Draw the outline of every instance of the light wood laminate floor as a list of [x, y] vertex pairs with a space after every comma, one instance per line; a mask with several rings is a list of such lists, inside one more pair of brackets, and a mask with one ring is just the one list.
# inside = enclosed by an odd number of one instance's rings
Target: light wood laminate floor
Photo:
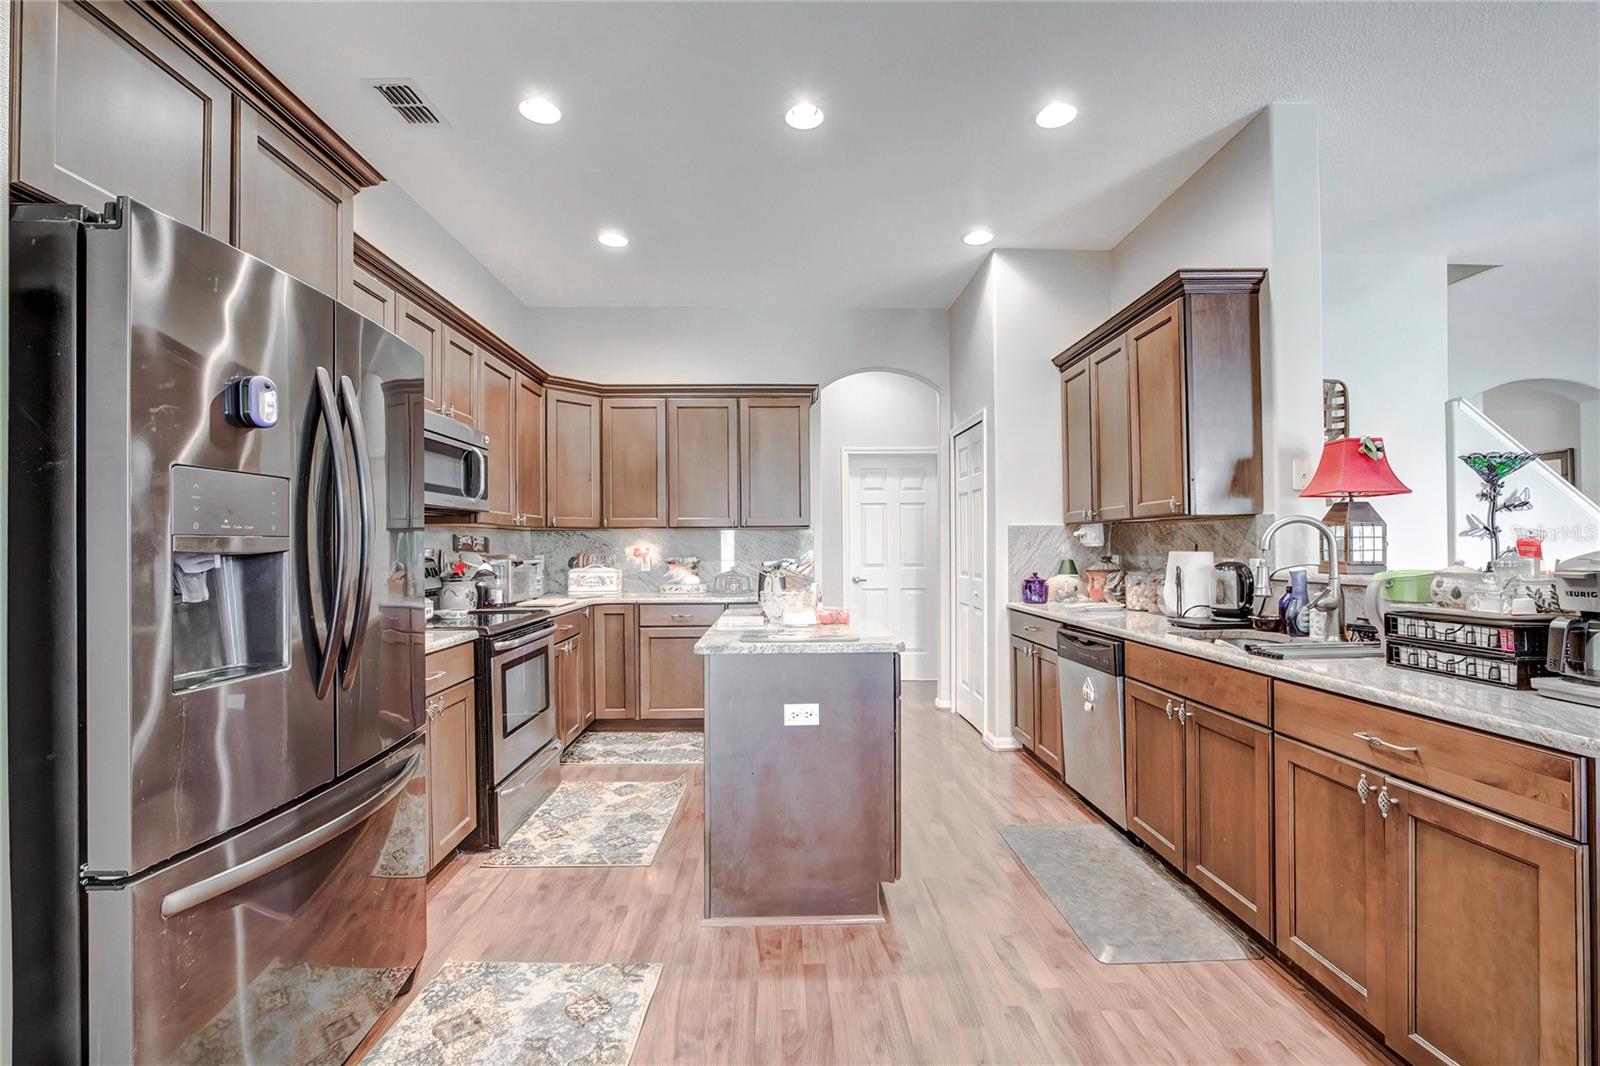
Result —
[[[907, 686], [903, 727], [903, 877], [885, 888], [889, 919], [885, 925], [756, 929], [702, 928], [702, 793], [699, 767], [566, 765], [566, 778], [657, 780], [688, 774], [690, 789], [650, 868], [486, 869], [476, 855], [457, 856], [430, 883], [428, 949], [412, 995], [449, 959], [660, 963], [665, 966], [634, 1055], [634, 1064], [723, 1062], [730, 1063], [1325, 1063], [1393, 1061], [1344, 1018], [1315, 1000], [1299, 980], [1271, 961], [1105, 966], [1091, 957], [1000, 837], [1006, 824], [1081, 824], [1095, 817], [1018, 753], [994, 753], [963, 720], [933, 708], [923, 686]], [[404, 999], [384, 1017], [378, 1032], [398, 1018]]]

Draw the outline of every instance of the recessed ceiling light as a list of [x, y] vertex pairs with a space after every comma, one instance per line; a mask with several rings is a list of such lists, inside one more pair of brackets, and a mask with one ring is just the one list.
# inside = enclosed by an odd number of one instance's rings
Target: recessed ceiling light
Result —
[[608, 229], [600, 231], [597, 240], [604, 246], [610, 248], [625, 248], [629, 243], [627, 236], [620, 231]]
[[822, 110], [811, 103], [802, 101], [789, 109], [785, 116], [785, 120], [789, 126], [798, 130], [811, 130], [821, 125], [824, 119], [824, 114]]
[[1035, 120], [1037, 125], [1046, 129], [1055, 129], [1060, 128], [1070, 123], [1077, 117], [1078, 111], [1076, 107], [1068, 103], [1054, 100], [1038, 112]]
[[992, 231], [982, 227], [969, 230], [962, 238], [964, 243], [971, 246], [979, 246], [988, 244], [995, 238]]
[[523, 117], [532, 122], [543, 125], [551, 125], [559, 122], [562, 116], [559, 108], [553, 102], [541, 97], [530, 97], [520, 101], [519, 110]]

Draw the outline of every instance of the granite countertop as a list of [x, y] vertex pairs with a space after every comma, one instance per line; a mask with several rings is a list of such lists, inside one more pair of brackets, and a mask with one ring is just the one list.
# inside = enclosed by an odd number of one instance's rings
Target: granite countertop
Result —
[[1171, 632], [1163, 616], [1122, 610], [1093, 609], [1055, 604], [1038, 605], [1012, 602], [1008, 607], [1031, 615], [1221, 663], [1277, 678], [1582, 756], [1600, 756], [1600, 715], [1595, 708], [1544, 697], [1533, 691], [1510, 690], [1387, 666], [1381, 658], [1278, 661], [1251, 655], [1238, 648]]
[[[758, 628], [737, 628], [718, 625], [709, 629], [694, 646], [695, 653], [702, 655], [727, 654], [772, 654], [899, 653], [904, 650], [904, 643], [887, 629], [871, 623], [856, 623], [841, 625], [794, 627], [764, 623]], [[783, 640], [746, 641], [743, 634], [783, 635]], [[741, 615], [748, 616], [754, 612], [740, 611]]]
[[471, 642], [476, 639], [477, 634], [474, 630], [443, 628], [436, 628], [429, 626], [426, 635], [426, 653], [431, 654]]
[[[557, 617], [592, 606], [622, 604], [690, 604], [705, 603], [721, 605], [757, 603], [754, 592], [727, 594], [678, 595], [658, 593], [623, 593], [568, 597], [557, 594], [546, 594], [545, 599], [572, 599], [573, 603], [547, 607], [552, 617]], [[476, 636], [475, 631], [431, 623], [427, 628], [426, 652], [430, 654], [472, 641]], [[516, 606], [529, 605], [534, 601], [523, 601]]]

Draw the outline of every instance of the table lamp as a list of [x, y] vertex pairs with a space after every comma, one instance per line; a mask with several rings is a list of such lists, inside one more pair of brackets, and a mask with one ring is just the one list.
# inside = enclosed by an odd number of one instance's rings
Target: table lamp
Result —
[[[1410, 493], [1410, 489], [1397, 478], [1389, 466], [1382, 437], [1341, 437], [1325, 442], [1318, 467], [1300, 496], [1307, 498], [1324, 498], [1336, 500], [1322, 520], [1333, 531], [1341, 572], [1371, 574], [1387, 569], [1387, 526], [1366, 498]], [[1327, 572], [1330, 564], [1324, 545], [1319, 570]]]

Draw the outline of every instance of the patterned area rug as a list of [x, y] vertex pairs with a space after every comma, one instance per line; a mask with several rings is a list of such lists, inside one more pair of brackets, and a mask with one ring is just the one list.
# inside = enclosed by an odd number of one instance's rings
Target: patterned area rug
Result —
[[561, 756], [564, 763], [621, 764], [657, 763], [676, 764], [699, 764], [704, 762], [704, 737], [702, 733], [690, 731], [619, 732], [605, 731], [589, 731], [580, 736]]
[[665, 782], [564, 781], [498, 851], [491, 853], [483, 865], [492, 867], [551, 866], [649, 866], [685, 792], [686, 778]]
[[518, 1064], [585, 1064], [589, 1066], [621, 1066], [629, 1061], [662, 969], [659, 964], [573, 964], [451, 961], [440, 970], [364, 1060], [366, 1066], [446, 1066]]

